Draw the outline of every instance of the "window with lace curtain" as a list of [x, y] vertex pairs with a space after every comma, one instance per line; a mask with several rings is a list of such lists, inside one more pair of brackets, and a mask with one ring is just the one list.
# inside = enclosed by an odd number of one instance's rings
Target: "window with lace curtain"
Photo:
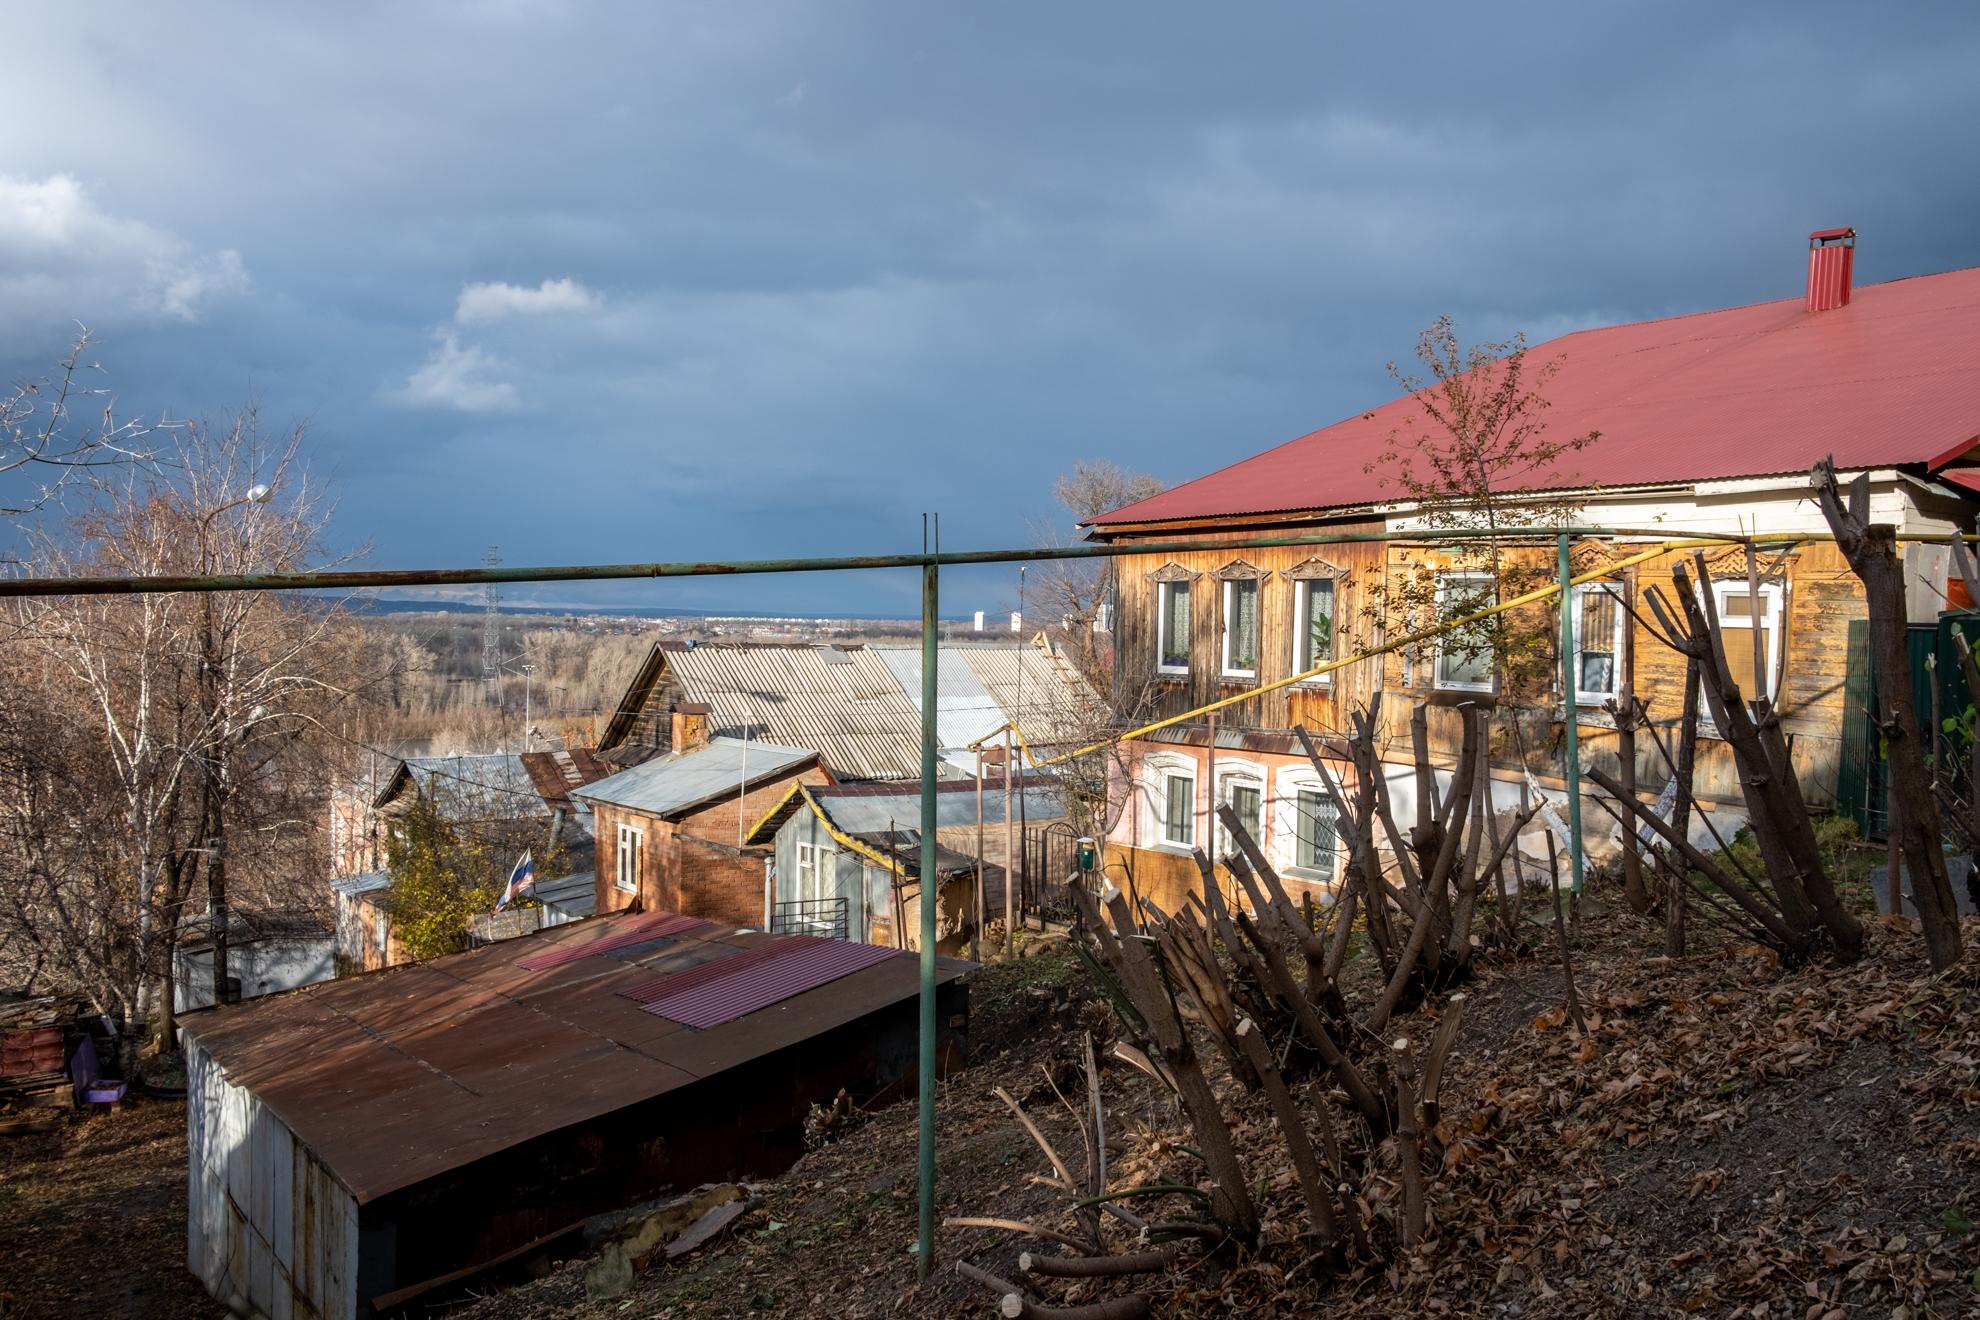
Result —
[[1164, 581], [1157, 584], [1158, 619], [1157, 624], [1157, 672], [1169, 674], [1187, 674], [1189, 665], [1190, 631], [1190, 584], [1186, 581]]
[[1224, 598], [1222, 672], [1229, 677], [1252, 678], [1257, 677], [1259, 645], [1259, 582], [1255, 579], [1229, 579], [1223, 583]]

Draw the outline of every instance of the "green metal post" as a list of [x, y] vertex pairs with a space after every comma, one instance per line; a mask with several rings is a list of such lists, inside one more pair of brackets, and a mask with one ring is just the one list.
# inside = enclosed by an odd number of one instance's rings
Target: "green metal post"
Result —
[[1572, 887], [1574, 893], [1581, 894], [1584, 882], [1584, 862], [1581, 815], [1581, 767], [1578, 742], [1578, 711], [1573, 628], [1573, 590], [1571, 586], [1570, 535], [1564, 532], [1558, 536], [1558, 569], [1561, 586], [1560, 605], [1560, 626], [1564, 707], [1565, 759]]
[[[922, 615], [922, 661], [919, 903], [920, 933], [919, 1120], [919, 1222], [917, 1246], [917, 1276], [927, 1280], [932, 1270], [934, 1227], [935, 1132], [937, 1010], [936, 999], [936, 913], [939, 889], [936, 855], [937, 829], [935, 782], [937, 767], [937, 699], [939, 567], [932, 559], [923, 568]], [[934, 535], [939, 552], [939, 521]]]

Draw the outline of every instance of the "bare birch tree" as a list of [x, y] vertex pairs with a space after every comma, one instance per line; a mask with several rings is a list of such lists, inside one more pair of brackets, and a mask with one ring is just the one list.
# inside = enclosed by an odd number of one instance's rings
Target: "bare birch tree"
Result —
[[[81, 836], [88, 813], [80, 798], [67, 804], [71, 847], [87, 847], [94, 860], [93, 924], [72, 932], [81, 947], [56, 960], [106, 1009], [170, 1032], [172, 1009], [171, 961], [197, 882], [206, 884], [217, 998], [226, 992], [227, 864], [241, 823], [253, 822], [252, 854], [321, 829], [315, 805], [324, 778], [306, 767], [325, 750], [324, 712], [347, 697], [348, 643], [336, 606], [268, 592], [53, 597], [19, 602], [14, 612], [21, 636], [12, 666], [31, 681], [45, 709], [64, 715], [68, 756], [92, 773], [115, 810], [115, 828]], [[188, 426], [170, 453], [97, 485], [92, 498], [63, 523], [31, 532], [35, 572], [45, 575], [235, 575], [303, 569], [318, 563], [325, 512], [299, 461], [301, 429], [269, 438], [251, 409], [216, 426]], [[18, 917], [28, 922], [69, 902], [56, 870], [43, 866], [37, 896]], [[58, 804], [49, 802], [37, 833], [59, 838]]]

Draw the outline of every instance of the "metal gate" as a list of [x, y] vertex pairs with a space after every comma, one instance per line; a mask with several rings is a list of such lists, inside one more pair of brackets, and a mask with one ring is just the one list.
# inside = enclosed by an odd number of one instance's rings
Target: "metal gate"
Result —
[[1063, 822], [1054, 822], [1040, 830], [1028, 832], [1024, 842], [1020, 876], [1020, 893], [1023, 913], [1053, 922], [1071, 922], [1075, 913], [1069, 885], [1078, 868], [1078, 837], [1070, 826]]

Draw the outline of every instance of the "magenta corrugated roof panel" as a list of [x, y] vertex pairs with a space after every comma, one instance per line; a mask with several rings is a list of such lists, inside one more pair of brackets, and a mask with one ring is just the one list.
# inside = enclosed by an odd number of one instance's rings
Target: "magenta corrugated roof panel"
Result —
[[613, 932], [582, 944], [565, 947], [517, 961], [518, 966], [531, 971], [547, 970], [581, 958], [602, 954], [650, 940], [695, 930], [710, 924], [706, 919], [663, 912], [656, 912], [615, 924]]
[[727, 1023], [801, 993], [904, 954], [885, 947], [800, 936], [776, 948], [776, 955], [739, 969], [733, 960], [724, 960], [729, 973], [647, 1003], [644, 1010], [692, 1028], [707, 1029]]
[[620, 989], [617, 993], [645, 1005], [661, 998], [697, 987], [717, 978], [789, 952], [784, 944], [776, 943], [735, 951], [712, 961], [662, 974]]
[[[1532, 348], [1529, 363], [1560, 361], [1559, 373], [1545, 384], [1547, 437], [1561, 441], [1597, 430], [1600, 440], [1561, 459], [1545, 486], [1559, 487], [1647, 485], [1803, 472], [1830, 453], [1842, 470], [1954, 462], [1980, 441], [1980, 267], [1859, 287], [1848, 306], [1810, 313], [1802, 296], [1743, 307], [1575, 332]], [[1432, 432], [1417, 400], [1405, 396], [1092, 520], [1099, 527], [1242, 515], [1354, 508], [1406, 499], [1406, 490], [1384, 482], [1382, 456], [1397, 438]]]

